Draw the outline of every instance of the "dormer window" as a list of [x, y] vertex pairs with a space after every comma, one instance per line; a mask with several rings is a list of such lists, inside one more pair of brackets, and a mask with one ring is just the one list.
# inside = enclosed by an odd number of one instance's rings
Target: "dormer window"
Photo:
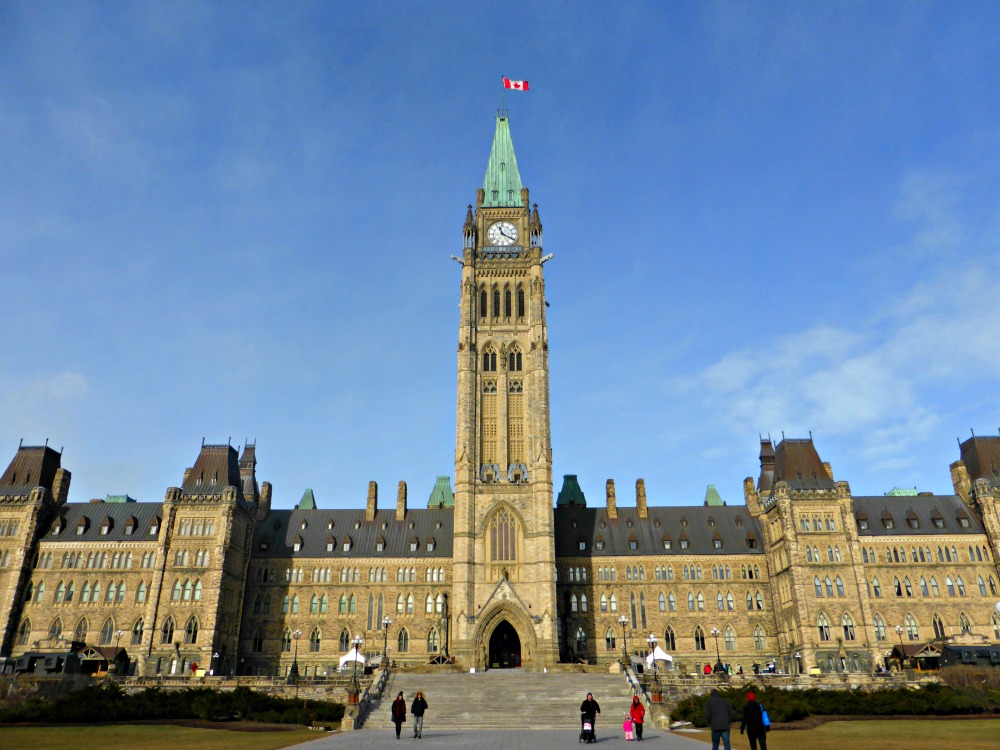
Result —
[[433, 552], [436, 547], [436, 542], [433, 537], [429, 537], [426, 541], [426, 552]]
[[680, 547], [683, 551], [684, 550], [688, 549], [688, 544], [689, 544], [687, 539], [681, 539], [680, 542]]
[[334, 527], [334, 522], [331, 518], [328, 522], [327, 526], [328, 530], [332, 530]]
[[307, 520], [303, 519], [300, 524], [300, 530], [306, 530], [308, 526]]
[[857, 516], [857, 520], [858, 526], [860, 530], [869, 530], [869, 521], [867, 515], [862, 513]]
[[419, 547], [419, 542], [416, 537], [412, 537], [409, 541], [409, 548], [410, 552], [416, 552]]
[[266, 552], [268, 549], [269, 545], [267, 541], [261, 541], [259, 545], [259, 550], [262, 552]]
[[672, 541], [668, 536], [663, 536], [662, 543], [664, 550], [670, 550], [672, 547]]
[[707, 520], [707, 523], [709, 527], [713, 527], [715, 526], [715, 522], [714, 518], [709, 517]]
[[355, 530], [359, 529], [361, 524], [360, 521], [355, 521], [354, 526]]
[[713, 545], [714, 549], [719, 550], [723, 549], [723, 542], [721, 538], [715, 538], [711, 541], [713, 541]]
[[150, 536], [154, 536], [158, 534], [161, 519], [158, 517], [154, 517], [150, 524], [148, 535]]
[[969, 518], [965, 516], [961, 516], [958, 518], [959, 524], [963, 528], [970, 528], [970, 523]]
[[933, 524], [935, 528], [940, 529], [945, 528], [945, 522], [943, 518], [939, 516], [931, 518]]
[[748, 549], [756, 549], [757, 545], [757, 541], [754, 535], [751, 534], [746, 537], [746, 544]]
[[686, 517], [682, 517], [680, 521], [680, 523], [681, 527], [686, 528], [688, 524]]
[[882, 520], [885, 529], [890, 530], [895, 528], [894, 524], [894, 520], [892, 516], [888, 512], [883, 515]]
[[632, 551], [636, 551], [638, 548], [638, 540], [633, 534], [628, 541], [629, 549]]
[[375, 550], [380, 553], [385, 551], [385, 538], [380, 536], [376, 541]]
[[51, 533], [54, 535], [60, 535], [65, 528], [66, 524], [66, 520], [64, 516], [59, 516], [53, 525]]
[[343, 542], [342, 548], [344, 552], [350, 552], [352, 545], [352, 541], [349, 536], [345, 536]]
[[578, 547], [579, 551], [586, 551], [587, 547], [587, 544], [585, 540], [580, 540], [578, 543]]
[[82, 535], [86, 532], [89, 527], [89, 519], [85, 516], [81, 517], [76, 526], [76, 535]]
[[297, 552], [301, 551], [303, 544], [303, 540], [301, 536], [297, 536], [294, 541], [293, 546], [293, 552]]
[[597, 538], [599, 539], [595, 540], [594, 547], [596, 551], [603, 551], [605, 548], [605, 541], [601, 538]]
[[137, 520], [134, 516], [130, 516], [127, 520], [125, 525], [124, 530], [125, 535], [132, 536], [137, 526]]
[[653, 527], [656, 528], [660, 528], [661, 523], [658, 517], [654, 517], [653, 522]]

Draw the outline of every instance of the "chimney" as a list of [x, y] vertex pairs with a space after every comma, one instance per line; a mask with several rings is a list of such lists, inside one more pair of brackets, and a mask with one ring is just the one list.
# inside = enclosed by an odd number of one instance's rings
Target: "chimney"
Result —
[[68, 498], [68, 493], [71, 480], [71, 473], [63, 468], [58, 468], [55, 474], [52, 489], [53, 500], [57, 506], [63, 505]]
[[407, 507], [406, 508], [407, 498], [407, 487], [406, 482], [401, 480], [398, 486], [396, 511], [395, 516], [395, 520], [399, 521], [403, 521], [405, 518]]
[[374, 521], [377, 508], [377, 498], [378, 492], [377, 483], [374, 481], [370, 481], [368, 487], [368, 491], [365, 518], [366, 521]]
[[961, 497], [964, 502], [969, 503], [970, 499], [972, 484], [967, 468], [964, 461], [960, 460], [950, 464], [950, 470], [955, 494]]
[[258, 521], [264, 520], [271, 510], [272, 486], [270, 482], [266, 481], [262, 483], [260, 490], [260, 499], [257, 506], [256, 517]]
[[637, 514], [640, 519], [644, 519], [648, 517], [646, 494], [645, 490], [644, 479], [640, 478], [636, 480], [636, 500]]
[[606, 483], [606, 500], [608, 519], [617, 519], [617, 513], [615, 489], [613, 479], [608, 479]]

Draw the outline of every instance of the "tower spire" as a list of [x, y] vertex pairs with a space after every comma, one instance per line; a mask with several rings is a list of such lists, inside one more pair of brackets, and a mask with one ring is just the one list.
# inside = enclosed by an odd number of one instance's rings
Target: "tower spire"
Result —
[[483, 207], [523, 207], [522, 184], [509, 128], [508, 118], [498, 113], [496, 120], [496, 128], [483, 185], [485, 196]]

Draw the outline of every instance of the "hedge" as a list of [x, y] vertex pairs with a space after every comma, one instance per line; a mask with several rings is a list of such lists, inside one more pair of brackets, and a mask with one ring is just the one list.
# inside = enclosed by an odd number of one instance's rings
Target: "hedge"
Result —
[[[917, 688], [897, 688], [866, 691], [862, 690], [784, 690], [770, 687], [754, 688], [756, 699], [767, 709], [771, 722], [790, 722], [814, 715], [852, 716], [923, 715], [959, 715], [1000, 713], [1000, 689], [975, 690], [932, 684]], [[699, 727], [707, 726], [704, 716], [704, 707], [709, 695], [699, 695], [682, 699], [670, 715], [674, 721], [687, 721]], [[718, 692], [734, 706], [734, 716], [739, 718], [746, 701], [747, 688], [723, 688]]]
[[210, 688], [192, 688], [180, 690], [147, 689], [130, 695], [123, 692], [116, 683], [106, 683], [71, 691], [52, 699], [32, 697], [20, 705], [0, 708], [0, 723], [97, 723], [157, 719], [202, 719], [215, 721], [252, 720], [274, 723], [303, 724], [338, 722], [344, 716], [344, 705], [323, 701], [305, 702], [271, 696], [242, 687], [231, 691], [217, 691]]

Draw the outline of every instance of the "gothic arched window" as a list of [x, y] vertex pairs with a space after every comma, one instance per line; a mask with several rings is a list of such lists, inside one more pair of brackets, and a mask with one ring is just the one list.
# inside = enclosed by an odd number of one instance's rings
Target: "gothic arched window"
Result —
[[512, 562], [518, 560], [519, 525], [515, 516], [506, 508], [501, 508], [493, 517], [489, 523], [487, 536], [490, 544], [490, 560], [494, 562]]

